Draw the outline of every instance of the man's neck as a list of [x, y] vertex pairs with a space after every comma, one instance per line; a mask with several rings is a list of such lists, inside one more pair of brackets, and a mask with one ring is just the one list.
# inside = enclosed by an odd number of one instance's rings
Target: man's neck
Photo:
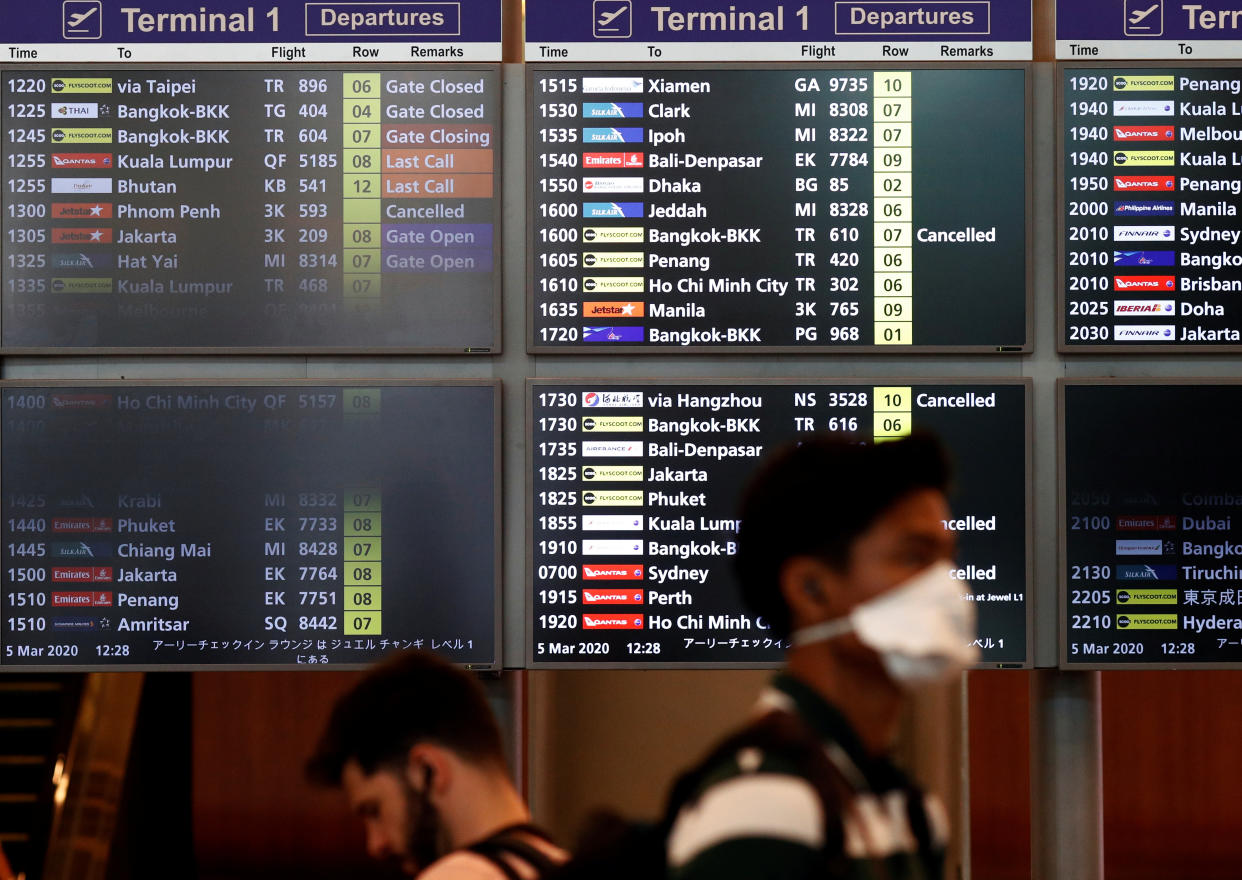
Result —
[[787, 670], [789, 674], [814, 690], [844, 715], [869, 754], [876, 756], [888, 753], [896, 742], [904, 696], [901, 690], [878, 669], [873, 675], [851, 669], [846, 673], [825, 644], [811, 644], [791, 649], [787, 655]]
[[524, 802], [507, 778], [475, 769], [458, 781], [462, 785], [452, 805], [446, 804], [441, 808], [448, 826], [452, 847], [459, 848], [470, 845], [486, 838], [507, 826], [530, 822], [530, 814]]

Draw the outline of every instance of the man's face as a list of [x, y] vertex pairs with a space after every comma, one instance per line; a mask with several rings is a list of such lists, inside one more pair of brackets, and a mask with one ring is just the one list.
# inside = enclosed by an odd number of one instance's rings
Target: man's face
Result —
[[867, 601], [898, 586], [934, 563], [953, 560], [956, 552], [955, 534], [945, 529], [942, 521], [950, 518], [948, 503], [943, 493], [934, 489], [920, 489], [903, 496], [881, 514], [852, 544], [844, 581], [845, 600], [850, 608]]
[[413, 851], [412, 834], [413, 823], [418, 817], [414, 815], [419, 809], [417, 796], [407, 781], [394, 770], [380, 769], [368, 776], [357, 762], [351, 759], [343, 767], [341, 782], [351, 810], [362, 819], [365, 828], [367, 853], [373, 858], [397, 863], [405, 874], [413, 876], [428, 866], [418, 862]]

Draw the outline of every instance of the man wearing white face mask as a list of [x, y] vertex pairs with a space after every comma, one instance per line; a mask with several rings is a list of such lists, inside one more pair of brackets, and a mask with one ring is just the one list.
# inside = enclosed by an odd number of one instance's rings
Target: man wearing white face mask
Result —
[[747, 606], [790, 642], [785, 669], [761, 696], [755, 721], [720, 745], [680, 786], [680, 803], [666, 841], [670, 879], [865, 878], [933, 880], [941, 877], [947, 825], [945, 812], [937, 800], [922, 793], [884, 756], [893, 748], [908, 687], [953, 678], [977, 659], [973, 602], [963, 600], [969, 585], [949, 577], [956, 541], [942, 523], [950, 517], [946, 498], [949, 470], [942, 448], [933, 438], [918, 435], [896, 442], [866, 447], [832, 437], [817, 437], [778, 452], [753, 479], [743, 498], [736, 567]]

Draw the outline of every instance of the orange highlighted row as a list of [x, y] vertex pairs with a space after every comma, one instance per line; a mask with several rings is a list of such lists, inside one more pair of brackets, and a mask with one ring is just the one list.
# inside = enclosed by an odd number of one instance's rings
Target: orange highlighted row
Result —
[[382, 180], [382, 196], [388, 198], [492, 198], [494, 194], [493, 174], [384, 174]]
[[440, 150], [428, 149], [387, 149], [382, 151], [382, 170], [388, 172], [436, 172], [483, 173], [493, 173], [493, 151], [489, 149]]

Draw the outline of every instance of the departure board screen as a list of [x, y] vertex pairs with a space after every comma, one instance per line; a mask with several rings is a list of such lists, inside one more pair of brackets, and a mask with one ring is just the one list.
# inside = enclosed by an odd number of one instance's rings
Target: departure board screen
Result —
[[528, 199], [530, 346], [533, 351], [856, 350], [1023, 350], [1028, 343], [1027, 70], [1022, 65], [857, 69], [663, 65], [660, 69], [532, 67], [528, 85]]
[[1233, 150], [1242, 135], [1242, 66], [1125, 67], [1071, 65], [1061, 66], [1062, 120], [1062, 350], [1242, 351], [1242, 313], [1233, 300], [1242, 287], [1238, 208], [1242, 201], [1242, 153]]
[[404, 67], [344, 68], [8, 68], [3, 71], [3, 345], [6, 350], [251, 349], [485, 352], [498, 348], [500, 91], [498, 67]]
[[0, 468], [4, 523], [0, 666], [250, 667], [367, 664], [394, 650], [421, 647], [464, 665], [496, 666], [498, 655], [498, 388], [491, 381], [192, 384], [188, 383], [0, 384], [4, 412]]
[[[951, 519], [944, 523], [958, 538], [956, 577], [971, 584], [979, 617], [978, 640], [984, 665], [1020, 665], [1027, 661], [1028, 511], [1029, 462], [1027, 384], [1022, 380], [975, 383], [944, 381], [691, 380], [687, 381], [545, 380], [529, 382], [529, 662], [536, 666], [762, 666], [780, 662], [788, 645], [744, 609], [733, 574], [740, 492], [767, 452], [812, 431], [843, 432], [869, 443], [899, 438], [914, 429], [931, 430], [945, 442], [956, 465]], [[824, 498], [825, 505], [850, 500]]]
[[1242, 665], [1242, 488], [1242, 465], [1233, 439], [1242, 427], [1242, 384], [1209, 380], [1155, 382], [1151, 380], [1068, 380], [1063, 384], [1062, 583], [1062, 663], [1069, 666], [1170, 665]]

